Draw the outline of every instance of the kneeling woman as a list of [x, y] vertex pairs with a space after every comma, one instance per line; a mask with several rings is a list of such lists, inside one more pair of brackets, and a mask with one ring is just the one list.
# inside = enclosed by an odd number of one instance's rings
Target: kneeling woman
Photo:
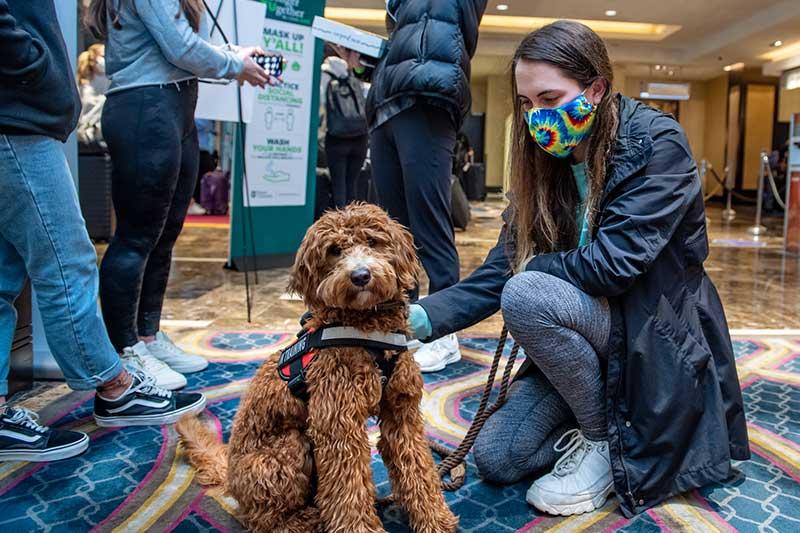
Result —
[[708, 252], [703, 199], [699, 178], [684, 132], [674, 118], [612, 92], [613, 73], [604, 42], [585, 25], [561, 21], [534, 31], [522, 41], [513, 59], [514, 135], [510, 205], [498, 243], [478, 270], [455, 286], [424, 299], [410, 309], [413, 332], [426, 342], [473, 325], [501, 309], [512, 336], [522, 345], [528, 358], [510, 391], [508, 403], [489, 419], [476, 445], [475, 458], [484, 479], [510, 483], [552, 467], [552, 471], [535, 481], [526, 495], [529, 503], [550, 514], [573, 514], [595, 510], [615, 491], [626, 516], [638, 513], [675, 494], [727, 478], [732, 472], [731, 460], [749, 458], [743, 405], [727, 325], [718, 295], [702, 266]]

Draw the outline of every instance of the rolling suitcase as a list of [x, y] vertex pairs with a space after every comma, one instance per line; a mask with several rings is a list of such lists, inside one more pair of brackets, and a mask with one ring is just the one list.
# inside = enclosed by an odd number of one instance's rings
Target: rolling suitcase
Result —
[[471, 201], [483, 201], [486, 197], [486, 171], [484, 163], [474, 163], [467, 171], [465, 175], [466, 191], [467, 198]]

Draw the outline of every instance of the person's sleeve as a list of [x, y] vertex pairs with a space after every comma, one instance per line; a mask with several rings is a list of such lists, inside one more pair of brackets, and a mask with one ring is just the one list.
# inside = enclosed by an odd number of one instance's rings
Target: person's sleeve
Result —
[[462, 19], [462, 34], [464, 37], [466, 48], [470, 58], [474, 56], [477, 46], [480, 23], [487, 6], [487, 0], [461, 0]]
[[43, 42], [31, 35], [17, 24], [16, 20], [11, 14], [6, 0], [0, 0], [0, 83], [8, 85], [12, 84], [33, 85], [44, 77], [49, 67], [50, 56]]
[[[503, 227], [497, 242], [487, 256], [483, 264], [468, 277], [455, 285], [437, 292], [416, 302], [426, 311], [431, 323], [431, 336], [426, 339], [419, 339], [425, 342], [436, 339], [471, 326], [491, 316], [500, 309], [501, 295], [506, 282], [513, 275], [508, 258], [510, 232], [507, 222]], [[502, 216], [507, 220], [508, 210]]]
[[181, 9], [179, 0], [135, 0], [136, 8], [139, 16], [164, 55], [170, 63], [199, 77], [233, 79], [243, 72], [244, 64], [234, 51], [212, 45], [193, 30]]
[[601, 214], [602, 219], [597, 235], [590, 244], [570, 251], [538, 255], [528, 264], [526, 270], [545, 272], [568, 282], [592, 296], [614, 297], [624, 293], [645, 273], [674, 235], [689, 208], [701, 190], [695, 163], [688, 147], [688, 142], [680, 126], [668, 117], [658, 117], [650, 130], [658, 132], [653, 135], [652, 156], [643, 173], [621, 184], [622, 189]]

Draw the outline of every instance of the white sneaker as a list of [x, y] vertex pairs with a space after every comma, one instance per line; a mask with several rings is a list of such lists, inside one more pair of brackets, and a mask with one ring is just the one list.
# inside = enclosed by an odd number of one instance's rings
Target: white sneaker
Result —
[[414, 358], [422, 372], [435, 372], [443, 370], [447, 365], [461, 360], [461, 354], [457, 338], [455, 334], [451, 334], [429, 343], [424, 343], [414, 354]]
[[163, 362], [150, 353], [145, 343], [141, 341], [134, 346], [124, 348], [122, 356], [123, 362], [150, 375], [155, 379], [155, 383], [157, 387], [169, 390], [175, 390], [186, 386], [187, 382], [185, 376], [173, 370]]
[[[608, 443], [604, 441], [588, 441], [577, 428], [565, 433], [554, 446], [555, 451], [565, 451], [556, 463], [552, 472], [536, 480], [526, 494], [526, 501], [541, 511], [554, 515], [571, 515], [590, 512], [602, 507], [609, 495], [613, 490], [613, 481]], [[566, 446], [562, 444], [568, 439]]]
[[201, 371], [208, 367], [208, 361], [203, 357], [185, 352], [180, 348], [164, 333], [160, 331], [155, 334], [155, 340], [146, 345], [149, 352], [158, 359], [165, 363], [172, 369], [181, 373], [191, 373]]
[[189, 207], [187, 211], [187, 214], [192, 215], [205, 215], [208, 213], [207, 212], [203, 207], [198, 204], [194, 202], [192, 202]]

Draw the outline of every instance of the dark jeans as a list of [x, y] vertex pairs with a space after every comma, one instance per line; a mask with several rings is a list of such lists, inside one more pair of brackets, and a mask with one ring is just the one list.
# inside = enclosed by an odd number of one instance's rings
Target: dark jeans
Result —
[[371, 133], [370, 142], [373, 182], [376, 186], [380, 202], [389, 214], [412, 231], [418, 250], [418, 254], [430, 280], [429, 294], [434, 293], [457, 283], [459, 279], [459, 260], [455, 244], [453, 223], [451, 217], [451, 173], [456, 131], [448, 111], [434, 106], [417, 104], [386, 121]]
[[117, 350], [138, 343], [138, 337], [154, 335], [159, 329], [162, 305], [170, 270], [172, 249], [182, 229], [183, 223], [196, 184], [198, 169], [198, 142], [194, 119], [197, 96], [197, 81], [193, 80], [176, 84], [135, 88], [109, 95], [104, 107], [102, 124], [112, 161], [112, 192], [117, 221], [116, 232], [102, 261], [100, 273], [100, 291], [103, 314], [110, 338]]
[[357, 199], [357, 181], [367, 153], [368, 139], [367, 135], [351, 138], [336, 137], [328, 135], [325, 141], [326, 156], [331, 179], [334, 204], [336, 208], [340, 208]]

